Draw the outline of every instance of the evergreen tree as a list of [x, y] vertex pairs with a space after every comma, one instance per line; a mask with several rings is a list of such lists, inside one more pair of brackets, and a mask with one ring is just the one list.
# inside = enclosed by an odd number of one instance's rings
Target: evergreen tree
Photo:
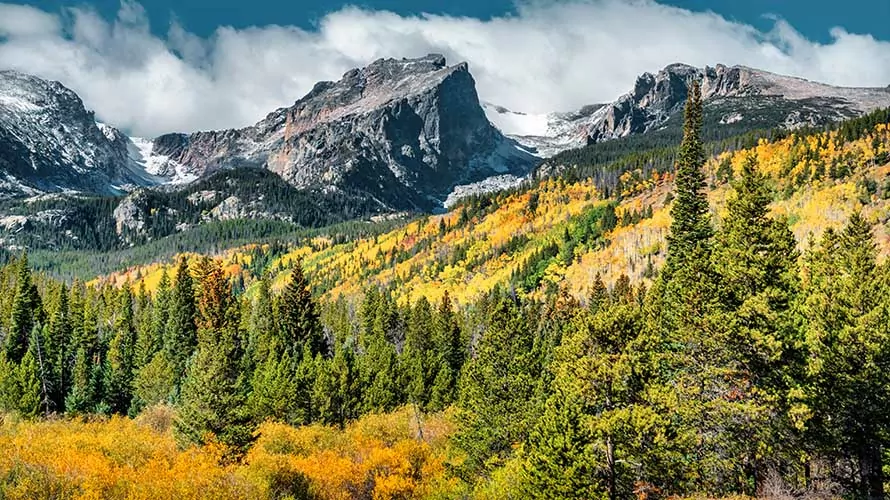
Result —
[[395, 346], [386, 339], [383, 332], [376, 328], [366, 340], [365, 351], [359, 359], [359, 370], [361, 377], [363, 389], [362, 398], [362, 413], [378, 413], [393, 410], [403, 402], [403, 395], [398, 382], [400, 378], [400, 369]]
[[480, 474], [486, 475], [512, 455], [515, 444], [524, 442], [537, 410], [534, 406], [535, 382], [541, 372], [532, 351], [533, 336], [519, 306], [513, 298], [501, 295], [491, 311], [487, 328], [475, 347], [475, 356], [469, 362], [461, 382], [461, 392], [459, 401], [458, 426], [455, 442], [466, 454], [467, 458], [460, 468], [461, 475], [468, 478]]
[[594, 439], [583, 413], [583, 405], [580, 398], [564, 390], [557, 390], [549, 399], [543, 414], [529, 435], [528, 450], [524, 459], [523, 488], [527, 498], [550, 499], [588, 499], [603, 498], [607, 489], [597, 475], [593, 445]]
[[424, 407], [429, 399], [429, 394], [437, 374], [438, 364], [432, 356], [433, 348], [430, 327], [432, 323], [432, 309], [426, 298], [422, 297], [415, 304], [411, 311], [407, 327], [407, 333], [401, 357], [402, 373], [404, 377], [403, 386], [410, 402]]
[[247, 349], [252, 358], [253, 366], [259, 366], [276, 352], [281, 353], [285, 346], [278, 334], [269, 279], [265, 274], [259, 281], [257, 288], [257, 294], [252, 305], [250, 317], [250, 327], [249, 344]]
[[72, 370], [72, 381], [71, 388], [65, 399], [65, 411], [70, 414], [84, 414], [94, 411], [98, 402], [94, 388], [93, 361], [84, 347], [79, 347], [75, 354], [74, 363]]
[[169, 315], [165, 329], [164, 348], [169, 358], [174, 364], [178, 387], [185, 370], [187, 362], [194, 351], [197, 341], [196, 312], [195, 294], [193, 282], [187, 261], [184, 257], [179, 260], [176, 278], [170, 301]]
[[231, 288], [218, 264], [212, 264], [203, 274], [199, 306], [200, 313], [197, 351], [183, 382], [180, 409], [174, 425], [175, 436], [182, 446], [189, 444], [204, 444], [210, 441], [217, 441], [230, 447], [226, 458], [238, 458], [252, 441], [252, 418], [246, 404], [245, 381], [241, 372], [242, 347], [239, 343], [240, 336], [237, 330], [239, 323], [237, 306], [231, 294]]
[[139, 341], [139, 348], [140, 366], [143, 366], [152, 360], [157, 352], [164, 350], [165, 344], [166, 328], [169, 321], [172, 298], [172, 293], [170, 287], [170, 281], [166, 269], [164, 269], [152, 302], [151, 313], [151, 331], [146, 333]]
[[293, 377], [294, 372], [293, 360], [286, 351], [282, 356], [269, 356], [258, 366], [253, 375], [252, 390], [248, 399], [248, 404], [255, 419], [259, 422], [269, 419], [281, 422], [293, 422], [297, 419], [296, 415], [297, 386]]
[[292, 270], [291, 279], [285, 288], [280, 298], [278, 307], [280, 326], [285, 343], [285, 347], [294, 359], [300, 359], [304, 345], [308, 345], [313, 358], [317, 354], [327, 355], [327, 345], [323, 335], [316, 306], [312, 298], [308, 282], [303, 273], [301, 265], [297, 262]]
[[6, 355], [4, 351], [0, 351], [0, 410], [8, 412], [16, 411], [21, 400], [21, 394], [18, 382], [18, 366], [6, 359]]
[[113, 413], [126, 414], [130, 407], [132, 395], [132, 385], [134, 373], [135, 351], [135, 334], [133, 320], [133, 297], [129, 284], [125, 284], [119, 293], [115, 314], [114, 329], [114, 335], [109, 344], [106, 361], [107, 365], [105, 372], [105, 390], [106, 402]]
[[432, 367], [430, 371], [435, 373], [430, 393], [429, 409], [438, 410], [443, 409], [455, 401], [459, 376], [464, 362], [465, 351], [460, 328], [457, 322], [448, 292], [445, 292], [433, 321], [432, 335], [433, 351], [431, 362]]
[[311, 343], [307, 342], [304, 347], [294, 372], [292, 361], [290, 365], [292, 372], [291, 376], [295, 390], [293, 402], [295, 410], [293, 418], [289, 423], [297, 425], [306, 425], [312, 422], [318, 417], [312, 401], [312, 393], [318, 365], [322, 358], [321, 353], [316, 354], [313, 358]]
[[70, 385], [69, 346], [71, 342], [71, 330], [69, 322], [69, 309], [68, 305], [69, 293], [67, 287], [63, 284], [58, 288], [56, 308], [51, 317], [47, 329], [47, 334], [44, 339], [46, 364], [48, 373], [48, 384], [50, 388], [50, 401], [52, 411], [64, 411], [64, 399]]
[[8, 360], [17, 363], [22, 359], [29, 347], [29, 337], [35, 325], [41, 322], [43, 313], [40, 297], [32, 278], [31, 272], [28, 262], [27, 255], [23, 255], [18, 264], [18, 273], [14, 298], [12, 304], [12, 316], [10, 330], [4, 341], [4, 348]]
[[[804, 290], [805, 298], [804, 312], [806, 327], [807, 364], [804, 403], [811, 418], [805, 425], [809, 431], [809, 442], [816, 445], [819, 452], [841, 463], [847, 462], [857, 474], [855, 492], [859, 498], [875, 499], [884, 498], [883, 454], [890, 443], [890, 416], [886, 409], [890, 403], [890, 309], [888, 300], [890, 269], [885, 265], [879, 269], [876, 263], [877, 252], [869, 224], [857, 213], [842, 232], [827, 231], [817, 249], [807, 256], [807, 273], [810, 278]], [[841, 467], [834, 468], [836, 480], [844, 482], [846, 478]]]
[[158, 351], [151, 360], [137, 371], [133, 383], [133, 398], [130, 413], [135, 414], [148, 407], [170, 401], [175, 388], [176, 378], [174, 365], [165, 351]]
[[34, 348], [29, 348], [25, 354], [17, 370], [17, 381], [18, 395], [17, 408], [21, 415], [27, 418], [36, 418], [45, 412], [47, 400], [45, 396], [41, 379], [41, 372], [36, 354], [36, 345], [32, 344]]
[[787, 395], [794, 385], [788, 382], [801, 378], [803, 359], [794, 308], [799, 287], [796, 242], [784, 219], [769, 218], [769, 205], [773, 199], [766, 178], [756, 171], [756, 160], [752, 157], [746, 160], [734, 188], [735, 194], [727, 203], [727, 214], [716, 236], [715, 267], [720, 278], [720, 308], [715, 323], [724, 325], [727, 352], [726, 366], [735, 370], [735, 379], [749, 381], [743, 384], [745, 396], [752, 408], [756, 405], [768, 416], [768, 423], [752, 430], [748, 440], [748, 456], [749, 494], [755, 494], [765, 474], [766, 461], [758, 458], [759, 449], [772, 448], [770, 460], [774, 469], [789, 470], [788, 463], [796, 461], [793, 450], [795, 446], [790, 423], [784, 416], [788, 413]]
[[685, 109], [684, 132], [683, 139], [679, 149], [676, 171], [676, 187], [671, 213], [672, 220], [668, 239], [668, 255], [663, 272], [669, 277], [675, 269], [684, 265], [687, 261], [699, 258], [703, 247], [707, 247], [713, 233], [710, 220], [708, 202], [704, 191], [706, 186], [703, 168], [706, 160], [701, 136], [703, 113], [700, 85], [696, 81], [690, 88]]

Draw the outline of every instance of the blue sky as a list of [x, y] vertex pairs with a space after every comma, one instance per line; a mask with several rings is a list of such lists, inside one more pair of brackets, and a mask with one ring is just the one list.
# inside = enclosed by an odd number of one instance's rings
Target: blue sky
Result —
[[[507, 0], [362, 0], [347, 3], [329, 0], [34, 0], [28, 3], [0, 0], [0, 68], [11, 68], [62, 82], [77, 92], [101, 120], [138, 135], [151, 136], [166, 132], [228, 128], [253, 124], [275, 108], [292, 104], [321, 80], [337, 80], [348, 70], [384, 57], [415, 57], [434, 52], [444, 54], [450, 63], [467, 62], [482, 100], [531, 114], [574, 110], [587, 104], [611, 101], [631, 89], [638, 75], [678, 62], [695, 65], [738, 64], [841, 86], [887, 87], [890, 75], [890, 0], [628, 0], [528, 0], [517, 5]], [[417, 17], [422, 12], [438, 14], [430, 18]]]
[[[516, 11], [512, 0], [358, 0], [350, 2], [334, 0], [151, 0], [142, 2], [156, 30], [165, 30], [172, 16], [176, 16], [186, 29], [203, 36], [209, 35], [220, 25], [230, 25], [239, 28], [272, 24], [288, 24], [310, 28], [325, 15], [349, 5], [378, 10], [388, 10], [407, 15], [425, 12], [486, 19]], [[890, 40], [890, 0], [668, 0], [661, 2], [696, 11], [711, 10], [726, 17], [767, 30], [772, 25], [771, 15], [782, 17], [809, 38], [825, 42], [830, 40], [829, 30], [837, 25], [855, 33], [866, 33], [885, 40]], [[60, 10], [64, 7], [90, 5], [107, 16], [114, 16], [121, 3], [117, 0], [33, 0], [26, 3], [48, 10]]]

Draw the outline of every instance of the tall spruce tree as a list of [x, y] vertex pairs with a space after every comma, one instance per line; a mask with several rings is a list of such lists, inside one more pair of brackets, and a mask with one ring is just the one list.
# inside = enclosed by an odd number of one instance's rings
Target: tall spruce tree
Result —
[[[785, 219], [769, 217], [769, 206], [773, 197], [765, 176], [757, 172], [756, 158], [750, 156], [744, 163], [734, 187], [734, 194], [727, 203], [727, 213], [716, 236], [714, 261], [719, 280], [720, 305], [715, 324], [721, 324], [728, 333], [723, 335], [729, 355], [724, 362], [735, 372], [732, 376], [740, 380], [735, 394], [767, 417], [766, 421], [758, 420], [758, 428], [752, 428], [748, 440], [749, 448], [741, 451], [748, 456], [746, 471], [748, 494], [756, 494], [766, 474], [766, 466], [778, 470], [791, 470], [789, 466], [797, 461], [793, 450], [797, 449], [789, 419], [787, 395], [803, 372], [803, 352], [795, 308], [800, 285], [796, 242]], [[768, 460], [760, 458], [760, 449], [773, 449]]]
[[49, 376], [51, 411], [64, 412], [64, 399], [70, 385], [69, 347], [71, 342], [71, 330], [69, 322], [69, 293], [66, 285], [62, 284], [56, 291], [56, 306], [46, 329], [47, 334], [44, 340], [46, 362]]
[[42, 322], [43, 313], [41, 300], [36, 286], [33, 281], [27, 255], [23, 255], [17, 263], [18, 269], [15, 292], [12, 304], [12, 316], [10, 330], [4, 341], [4, 348], [8, 360], [17, 363], [22, 359], [29, 347], [29, 337], [35, 325]]
[[853, 490], [858, 498], [871, 499], [885, 498], [883, 467], [886, 463], [885, 452], [890, 444], [890, 414], [886, 410], [890, 402], [890, 300], [890, 268], [886, 264], [880, 268], [876, 264], [877, 251], [870, 226], [860, 214], [854, 214], [843, 232], [827, 231], [818, 247], [806, 257], [808, 279], [803, 293], [807, 355], [805, 401], [811, 417], [806, 423], [809, 441], [823, 455], [835, 461], [834, 479], [843, 483], [850, 479], [842, 471], [848, 467], [856, 473]]
[[204, 270], [200, 288], [198, 346], [194, 359], [189, 365], [186, 378], [183, 382], [180, 409], [174, 424], [174, 431], [179, 445], [204, 444], [214, 440], [228, 446], [227, 459], [234, 459], [243, 454], [253, 438], [252, 418], [246, 404], [247, 384], [241, 369], [242, 351], [238, 329], [240, 322], [238, 317], [239, 309], [232, 295], [231, 286], [218, 264], [212, 263]]
[[119, 291], [115, 307], [114, 333], [109, 345], [106, 359], [105, 380], [105, 391], [106, 401], [112, 412], [120, 414], [126, 414], [130, 407], [132, 396], [132, 385], [134, 374], [136, 349], [133, 307], [133, 296], [128, 282]]
[[405, 341], [401, 355], [402, 374], [404, 378], [402, 384], [410, 402], [424, 408], [429, 400], [429, 396], [437, 371], [438, 365], [432, 357], [433, 349], [430, 328], [432, 322], [432, 309], [425, 297], [421, 297], [410, 310]]
[[250, 313], [250, 321], [247, 351], [251, 356], [253, 365], [259, 366], [276, 353], [281, 353], [285, 346], [277, 329], [271, 287], [268, 276], [263, 275], [260, 279], [257, 288], [257, 294], [253, 301]]
[[429, 408], [434, 411], [443, 409], [456, 400], [458, 382], [460, 375], [460, 371], [464, 363], [465, 353], [461, 332], [453, 308], [450, 297], [446, 291], [441, 301], [433, 320], [432, 336], [433, 350], [430, 361], [435, 371], [432, 386], [429, 392]]
[[179, 387], [188, 361], [195, 349], [197, 342], [196, 311], [195, 293], [193, 281], [187, 260], [184, 256], [179, 262], [175, 282], [170, 301], [170, 307], [167, 322], [165, 329], [164, 348], [174, 366], [177, 379], [177, 387]]
[[300, 263], [296, 263], [291, 274], [291, 278], [280, 297], [278, 308], [280, 328], [285, 342], [285, 348], [293, 359], [302, 360], [303, 345], [308, 346], [313, 358], [317, 354], [328, 355], [327, 345], [320, 324], [318, 312]]
[[668, 246], [667, 259], [663, 272], [668, 279], [678, 267], [685, 265], [687, 261], [701, 258], [700, 253], [707, 248], [713, 234], [710, 218], [708, 201], [704, 192], [706, 186], [703, 168], [706, 160], [701, 134], [703, 119], [703, 107], [699, 82], [694, 82], [690, 88], [685, 108], [684, 130], [683, 139], [679, 148], [676, 172], [676, 185], [671, 214], [672, 220], [668, 237]]
[[489, 474], [513, 454], [514, 446], [526, 439], [537, 410], [534, 405], [535, 381], [541, 374], [533, 352], [533, 335], [516, 299], [497, 291], [498, 296], [490, 312], [487, 328], [475, 346], [475, 357], [469, 361], [461, 381], [461, 392], [458, 404], [458, 429], [454, 443], [468, 455], [458, 471], [466, 478]]

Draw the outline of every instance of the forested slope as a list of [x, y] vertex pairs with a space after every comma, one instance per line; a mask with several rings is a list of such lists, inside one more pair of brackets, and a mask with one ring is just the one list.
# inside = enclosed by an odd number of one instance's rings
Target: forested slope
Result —
[[[700, 92], [692, 87], [674, 171], [657, 175], [627, 171], [614, 199], [603, 199], [592, 183], [553, 179], [509, 193], [469, 201], [452, 213], [420, 220], [375, 237], [340, 243], [320, 234], [302, 246], [259, 245], [233, 250], [220, 257], [194, 256], [90, 282], [66, 283], [33, 271], [24, 254], [0, 269], [0, 403], [5, 416], [0, 436], [0, 493], [9, 498], [81, 496], [150, 498], [161, 486], [131, 471], [153, 470], [183, 496], [286, 498], [563, 498], [790, 496], [884, 498], [890, 436], [890, 268], [885, 258], [890, 134], [884, 114], [849, 123], [837, 130], [788, 137], [708, 159], [700, 133], [703, 122]], [[103, 456], [78, 453], [92, 468], [65, 462], [45, 449], [70, 450], [78, 442], [100, 444]], [[166, 416], [151, 434], [122, 416], [144, 422]], [[187, 469], [193, 483], [178, 482]]]

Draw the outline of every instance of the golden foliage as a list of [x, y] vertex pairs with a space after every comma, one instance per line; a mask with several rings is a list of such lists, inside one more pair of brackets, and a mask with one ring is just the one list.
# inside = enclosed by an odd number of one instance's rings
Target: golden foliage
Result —
[[[313, 284], [324, 290], [327, 298], [359, 296], [368, 285], [394, 285], [398, 300], [404, 302], [424, 296], [435, 304], [447, 291], [454, 301], [466, 303], [508, 281], [536, 251], [557, 240], [571, 218], [603, 202], [591, 181], [571, 183], [558, 179], [547, 179], [530, 191], [495, 196], [489, 209], [464, 221], [461, 206], [449, 213], [417, 220], [379, 236], [338, 245], [320, 236], [273, 261], [271, 269], [286, 268], [273, 277], [272, 289], [281, 289], [289, 278], [288, 264], [300, 259]], [[736, 173], [749, 155], [756, 159], [760, 169], [773, 180], [777, 195], [774, 213], [787, 217], [799, 242], [804, 246], [811, 235], [817, 237], [827, 228], [843, 225], [852, 211], [860, 209], [875, 223], [890, 220], [890, 165], [880, 165], [878, 160], [890, 152], [890, 128], [882, 124], [859, 139], [845, 143], [836, 130], [808, 136], [795, 135], [773, 142], [762, 140], [751, 149], [722, 153], [708, 162], [705, 168], [712, 188], [709, 195], [718, 225], [729, 189], [716, 178], [721, 165], [729, 164]], [[552, 262], [541, 281], [545, 286], [565, 288], [578, 298], [583, 297], [597, 272], [610, 284], [623, 274], [642, 281], [664, 260], [665, 238], [670, 222], [667, 194], [674, 188], [672, 174], [634, 170], [621, 175], [622, 199], [616, 213], [638, 212], [651, 206], [653, 217], [605, 234], [606, 245], [593, 248], [578, 246], [571, 262]], [[129, 270], [109, 277], [116, 284], [144, 282], [150, 291], [158, 284], [163, 267], [157, 264]], [[225, 252], [216, 257], [229, 277], [244, 272], [254, 245]], [[890, 253], [890, 236], [881, 223], [875, 231], [883, 257]], [[879, 194], [863, 193], [864, 180], [882, 185]]]
[[299, 498], [338, 499], [371, 498], [377, 499], [445, 497], [457, 484], [446, 478], [444, 464], [446, 437], [451, 431], [449, 420], [442, 416], [432, 416], [423, 423], [423, 440], [419, 435], [413, 412], [406, 409], [387, 415], [368, 416], [342, 430], [318, 426], [295, 428], [269, 421], [259, 427], [257, 440], [241, 464], [221, 465], [222, 449], [215, 446], [178, 450], [169, 431], [170, 407], [155, 407], [134, 420], [120, 417], [96, 421], [62, 420], [35, 422], [4, 421], [0, 429], [0, 499], [72, 498], [81, 499], [190, 499], [207, 498], [222, 499]]

